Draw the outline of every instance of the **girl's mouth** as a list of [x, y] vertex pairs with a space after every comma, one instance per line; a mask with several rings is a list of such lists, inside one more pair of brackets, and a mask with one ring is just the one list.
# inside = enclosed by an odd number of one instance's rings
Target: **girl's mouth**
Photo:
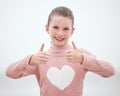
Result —
[[59, 38], [55, 37], [56, 40], [58, 41], [62, 41], [66, 38]]

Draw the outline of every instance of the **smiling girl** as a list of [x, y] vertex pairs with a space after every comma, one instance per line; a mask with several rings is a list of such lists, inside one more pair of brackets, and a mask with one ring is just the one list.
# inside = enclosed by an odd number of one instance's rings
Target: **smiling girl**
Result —
[[82, 96], [84, 78], [87, 72], [93, 72], [103, 77], [109, 77], [115, 74], [113, 73], [115, 72], [113, 67], [109, 62], [97, 59], [96, 57], [86, 50], [77, 48], [74, 42], [72, 42], [72, 47], [68, 45], [69, 38], [71, 37], [74, 32], [74, 17], [72, 11], [68, 8], [63, 6], [59, 6], [52, 10], [49, 16], [47, 25], [46, 26], [46, 32], [50, 35], [52, 44], [50, 48], [46, 51], [43, 51], [44, 45], [43, 43], [38, 53], [32, 54], [23, 59], [13, 63], [9, 65], [6, 71], [6, 75], [12, 78], [19, 78], [30, 75], [35, 75], [39, 85], [40, 89], [40, 96]]

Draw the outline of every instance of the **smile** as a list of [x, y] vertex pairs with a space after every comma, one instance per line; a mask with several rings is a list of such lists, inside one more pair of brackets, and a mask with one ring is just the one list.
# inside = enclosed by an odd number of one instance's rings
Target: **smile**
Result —
[[54, 38], [58, 41], [62, 41], [66, 38], [56, 38], [56, 37]]

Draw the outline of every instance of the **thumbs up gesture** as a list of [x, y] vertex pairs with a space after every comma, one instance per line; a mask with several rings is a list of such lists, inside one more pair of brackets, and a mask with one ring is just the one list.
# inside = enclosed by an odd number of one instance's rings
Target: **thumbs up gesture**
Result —
[[77, 63], [78, 63], [82, 64], [83, 62], [83, 56], [78, 50], [74, 42], [72, 42], [73, 49], [72, 50], [68, 50], [66, 53], [66, 58], [68, 62]]
[[47, 54], [43, 51], [44, 47], [44, 44], [42, 44], [38, 53], [32, 55], [30, 60], [29, 63], [30, 65], [35, 64], [46, 64], [47, 60], [48, 62], [49, 55]]

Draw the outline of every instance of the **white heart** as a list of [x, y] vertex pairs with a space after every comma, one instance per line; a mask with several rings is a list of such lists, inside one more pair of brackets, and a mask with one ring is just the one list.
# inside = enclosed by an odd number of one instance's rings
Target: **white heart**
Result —
[[55, 86], [61, 90], [63, 90], [68, 86], [70, 85], [75, 75], [75, 72], [74, 71], [70, 66], [66, 65], [62, 67], [61, 70], [55, 67], [51, 67], [47, 72], [47, 76], [50, 82]]

